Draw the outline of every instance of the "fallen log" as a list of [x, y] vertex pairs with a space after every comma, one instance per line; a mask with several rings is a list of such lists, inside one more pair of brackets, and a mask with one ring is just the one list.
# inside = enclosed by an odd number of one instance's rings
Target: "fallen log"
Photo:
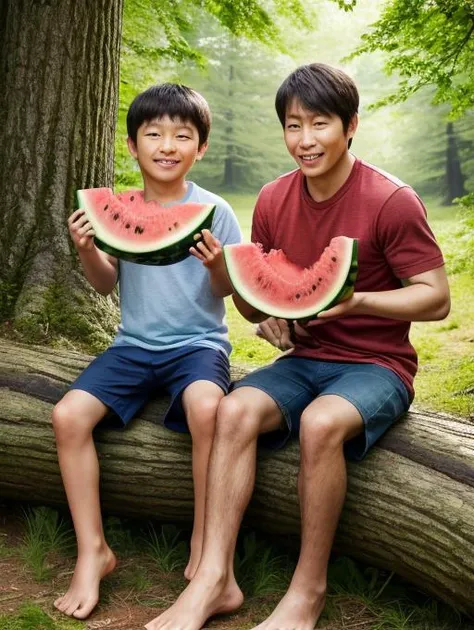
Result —
[[[384, 437], [361, 464], [349, 464], [349, 488], [335, 543], [336, 550], [397, 573], [474, 618], [474, 422], [464, 419], [414, 409]], [[27, 346], [0, 340], [0, 497], [62, 506], [65, 502], [56, 456], [50, 417], [52, 408], [74, 378], [92, 358], [74, 352]], [[189, 521], [192, 517], [192, 481], [190, 463], [190, 437], [169, 432], [160, 425], [166, 400], [159, 398], [148, 404], [137, 420], [125, 431], [98, 429], [95, 435], [101, 463], [103, 508], [112, 513], [171, 521]], [[247, 515], [247, 522], [274, 533], [299, 533], [299, 513], [296, 488], [300, 452], [295, 443], [276, 453], [261, 452], [256, 490]], [[236, 379], [246, 371], [235, 367], [232, 373]]]

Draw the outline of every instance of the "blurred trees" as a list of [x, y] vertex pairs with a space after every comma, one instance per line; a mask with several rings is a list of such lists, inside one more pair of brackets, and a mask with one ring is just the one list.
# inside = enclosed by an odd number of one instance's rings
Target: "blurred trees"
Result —
[[383, 51], [387, 54], [385, 68], [388, 73], [396, 73], [401, 77], [396, 89], [380, 103], [397, 103], [403, 101], [426, 85], [437, 87], [434, 97], [434, 103], [448, 103], [453, 116], [458, 117], [474, 106], [474, 4], [472, 0], [388, 0], [383, 9], [380, 17], [362, 38], [362, 43], [355, 54], [359, 55], [376, 51]]

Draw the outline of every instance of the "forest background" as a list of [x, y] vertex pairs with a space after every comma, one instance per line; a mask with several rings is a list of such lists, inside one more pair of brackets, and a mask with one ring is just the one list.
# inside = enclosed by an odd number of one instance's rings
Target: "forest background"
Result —
[[[426, 202], [429, 220], [446, 257], [453, 299], [453, 309], [447, 321], [413, 325], [412, 339], [421, 358], [417, 386], [417, 405], [474, 418], [474, 234], [474, 6], [472, 0], [280, 0], [256, 2], [249, 0], [123, 0], [123, 18], [113, 36], [120, 39], [120, 83], [106, 88], [118, 96], [118, 120], [115, 128], [115, 100], [111, 101], [108, 125], [95, 127], [94, 112], [108, 107], [106, 99], [78, 112], [73, 144], [66, 148], [71, 161], [68, 183], [61, 179], [61, 152], [67, 143], [60, 123], [52, 136], [52, 88], [67, 85], [67, 75], [54, 85], [43, 79], [56, 66], [33, 49], [21, 61], [21, 68], [37, 64], [46, 89], [37, 120], [30, 110], [39, 82], [8, 90], [11, 33], [4, 31], [10, 13], [19, 10], [33, 22], [37, 13], [25, 10], [30, 0], [0, 1], [0, 86], [0, 107], [5, 123], [0, 129], [0, 180], [6, 193], [0, 209], [5, 228], [0, 235], [0, 323], [2, 335], [10, 339], [96, 353], [108, 344], [117, 321], [116, 301], [93, 295], [82, 282], [64, 220], [72, 209], [73, 187], [114, 184], [117, 190], [140, 186], [140, 175], [126, 148], [125, 114], [134, 96], [154, 82], [181, 81], [202, 92], [213, 110], [213, 125], [207, 157], [192, 170], [191, 179], [230, 200], [248, 238], [254, 200], [262, 184], [295, 167], [286, 152], [273, 103], [275, 91], [286, 75], [298, 65], [318, 60], [340, 66], [354, 78], [361, 92], [361, 123], [352, 150], [357, 155], [411, 184]], [[52, 596], [65, 585], [72, 560], [70, 524], [64, 516], [47, 509], [7, 504], [0, 506], [0, 562], [4, 577], [0, 585], [0, 628], [7, 630], [80, 628], [82, 624], [61, 620], [51, 609]], [[181, 589], [187, 533], [168, 526], [107, 519], [107, 536], [124, 560], [118, 573], [104, 586], [103, 603], [86, 627], [132, 628], [123, 610], [133, 617], [133, 625], [150, 618], [150, 611], [167, 605]], [[322, 626], [335, 630], [342, 628], [435, 630], [471, 627], [466, 619], [396, 579], [393, 574], [338, 558], [330, 566], [331, 593]], [[211, 627], [250, 628], [277, 600], [286, 586], [295, 557], [291, 547], [246, 530], [240, 542], [237, 569], [248, 596], [246, 607], [224, 625], [214, 622]], [[239, 318], [229, 301], [228, 314], [235, 362], [255, 367], [272, 359], [278, 352], [254, 336], [254, 328]], [[122, 3], [99, 1], [90, 5], [89, 30], [84, 29], [86, 42], [103, 24], [101, 15]], [[76, 93], [87, 94], [99, 69], [100, 56], [95, 56], [86, 75], [73, 77]], [[74, 0], [41, 0], [36, 6], [74, 5]], [[41, 131], [33, 152], [28, 144], [33, 123]], [[112, 153], [105, 146], [115, 133], [115, 170], [112, 180]], [[36, 42], [36, 35], [23, 20], [25, 37]], [[62, 108], [62, 122], [70, 122], [72, 112]], [[27, 592], [31, 604], [18, 607]]]

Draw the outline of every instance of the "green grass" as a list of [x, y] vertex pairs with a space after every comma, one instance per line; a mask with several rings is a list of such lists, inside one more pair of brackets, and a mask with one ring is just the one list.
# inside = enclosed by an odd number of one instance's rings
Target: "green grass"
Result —
[[82, 623], [70, 620], [56, 620], [45, 612], [37, 605], [24, 603], [18, 613], [13, 615], [0, 615], [0, 630], [79, 630], [85, 628]]
[[22, 548], [22, 557], [28, 567], [33, 573], [36, 581], [43, 581], [49, 578], [51, 574], [51, 568], [48, 564], [49, 556], [53, 553], [67, 553], [73, 548], [75, 539], [70, 524], [64, 521], [55, 510], [45, 507], [36, 507], [25, 512], [25, 531]]
[[150, 525], [147, 537], [144, 542], [149, 555], [154, 561], [160, 570], [167, 573], [172, 572], [178, 569], [184, 569], [188, 556], [188, 548], [181, 536], [181, 531], [173, 525], [167, 524], [161, 526], [160, 530], [157, 532], [154, 526]]
[[251, 224], [253, 211], [255, 203], [258, 194], [244, 194], [242, 195], [234, 193], [229, 193], [223, 195], [233, 208], [237, 216], [243, 235], [246, 240], [250, 240]]
[[235, 559], [235, 572], [238, 583], [247, 597], [256, 597], [271, 593], [284, 593], [288, 585], [295, 566], [295, 562], [288, 552], [278, 553], [275, 546], [271, 545], [259, 538], [255, 532], [250, 532], [240, 537]]
[[[327, 604], [319, 627], [323, 628], [329, 624], [331, 630], [343, 627], [368, 630], [472, 630], [471, 626], [453, 610], [445, 605], [414, 590], [391, 573], [361, 564], [346, 557], [331, 558], [329, 569], [329, 584]], [[135, 551], [124, 558], [119, 551], [121, 561], [116, 572], [104, 582], [101, 592], [102, 607], [107, 606], [106, 616], [114, 616], [117, 606], [125, 601], [134, 602], [135, 606], [170, 606], [184, 586], [182, 574], [188, 551], [184, 543], [190, 533], [169, 525], [149, 525], [148, 531], [144, 522], [114, 519], [108, 519], [107, 528], [114, 542]], [[243, 629], [253, 627], [272, 611], [287, 588], [297, 560], [297, 545], [293, 539], [273, 537], [269, 539], [261, 534], [244, 528], [239, 535], [235, 564], [236, 576], [246, 596], [244, 607], [234, 616], [235, 621], [225, 627]], [[19, 609], [0, 616], [0, 630], [72, 630], [86, 627], [80, 622], [64, 618], [51, 609], [52, 593], [45, 597], [40, 595], [40, 601], [23, 603]], [[62, 518], [53, 510], [39, 508], [24, 518], [24, 529], [33, 540], [47, 540], [62, 558], [51, 569], [51, 577], [56, 579], [71, 559], [62, 543]]]

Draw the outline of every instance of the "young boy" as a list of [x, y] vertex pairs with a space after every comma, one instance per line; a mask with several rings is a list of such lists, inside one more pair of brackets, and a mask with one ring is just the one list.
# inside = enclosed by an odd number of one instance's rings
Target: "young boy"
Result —
[[87, 278], [95, 289], [106, 296], [120, 279], [121, 322], [112, 346], [90, 364], [54, 409], [53, 418], [60, 467], [77, 538], [78, 558], [69, 591], [54, 603], [65, 614], [82, 619], [88, 616], [97, 603], [101, 578], [115, 569], [116, 559], [104, 538], [99, 499], [99, 466], [92, 436], [93, 429], [108, 412], [113, 412], [124, 426], [134, 417], [153, 392], [163, 388], [171, 394], [171, 403], [164, 424], [172, 430], [191, 433], [195, 508], [190, 560], [184, 575], [190, 580], [196, 570], [201, 554], [207, 469], [219, 401], [229, 388], [229, 347], [223, 298], [232, 291], [222, 266], [215, 264], [222, 244], [240, 242], [240, 230], [232, 209], [223, 199], [185, 179], [194, 162], [203, 157], [207, 148], [211, 113], [202, 95], [182, 85], [162, 84], [148, 89], [133, 100], [127, 116], [128, 145], [141, 170], [145, 200], [155, 200], [166, 205], [188, 202], [216, 203], [212, 232], [204, 230], [204, 240], [190, 250], [193, 255], [178, 263], [162, 267], [134, 264], [115, 259], [96, 248], [93, 241], [94, 231], [80, 209], [69, 218], [69, 229]]
[[[270, 617], [256, 627], [260, 630], [312, 630], [324, 608], [328, 560], [346, 489], [346, 467], [344, 455], [360, 460], [370, 447], [408, 408], [413, 397], [413, 380], [417, 365], [416, 353], [408, 338], [411, 321], [444, 319], [449, 311], [449, 292], [442, 255], [426, 222], [426, 211], [413, 189], [352, 155], [348, 150], [358, 124], [358, 92], [352, 80], [343, 72], [320, 63], [297, 68], [284, 82], [276, 95], [276, 109], [283, 128], [286, 146], [299, 168], [262, 188], [253, 217], [252, 240], [262, 243], [265, 250], [280, 248], [298, 265], [308, 267], [318, 258], [333, 236], [344, 235], [359, 239], [359, 272], [353, 296], [302, 328], [297, 326], [292, 340], [285, 321], [271, 319], [260, 325], [260, 335], [282, 348], [293, 348], [292, 352], [241, 380], [220, 404], [208, 478], [204, 545], [200, 564], [193, 580], [175, 604], [146, 627], [150, 630], [198, 630], [214, 613], [235, 610], [244, 599], [234, 577], [232, 562], [239, 525], [254, 487], [257, 437], [262, 434], [268, 445], [282, 446], [290, 436], [299, 435], [301, 454], [298, 489], [301, 507], [302, 529], [300, 557], [288, 590]], [[250, 321], [261, 322], [266, 317], [235, 296], [238, 308]]]

